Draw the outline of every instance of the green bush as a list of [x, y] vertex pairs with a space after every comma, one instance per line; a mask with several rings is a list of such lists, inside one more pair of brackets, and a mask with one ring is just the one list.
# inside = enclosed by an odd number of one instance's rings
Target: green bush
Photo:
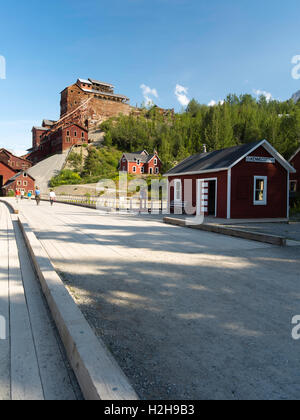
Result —
[[63, 170], [56, 176], [52, 178], [50, 182], [50, 186], [53, 188], [62, 185], [73, 185], [82, 183], [82, 179], [79, 174], [71, 170]]
[[14, 197], [15, 196], [15, 192], [11, 190], [9, 191], [8, 192], [7, 196], [10, 197]]

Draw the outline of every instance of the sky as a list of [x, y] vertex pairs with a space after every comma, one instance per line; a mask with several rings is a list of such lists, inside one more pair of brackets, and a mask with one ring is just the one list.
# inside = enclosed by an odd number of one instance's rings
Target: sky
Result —
[[116, 87], [116, 92], [128, 96], [132, 105], [152, 101], [162, 107], [182, 110], [192, 98], [212, 106], [222, 100], [230, 93], [250, 93], [254, 95], [264, 94], [269, 99], [287, 100], [300, 88], [300, 35], [299, 26], [300, 4], [299, 0], [195, 0], [54, 0], [50, 1], [30, 0], [16, 0], [1, 4], [0, 25], [0, 145], [21, 154], [31, 146], [31, 129], [33, 125], [40, 125], [43, 118], [57, 119], [59, 115], [60, 92], [79, 78], [91, 78], [113, 83]]

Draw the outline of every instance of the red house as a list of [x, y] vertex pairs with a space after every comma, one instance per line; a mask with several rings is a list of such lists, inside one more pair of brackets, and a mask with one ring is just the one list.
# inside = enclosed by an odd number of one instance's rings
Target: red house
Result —
[[35, 181], [29, 174], [24, 171], [23, 171], [16, 174], [8, 180], [4, 186], [2, 188], [2, 192], [4, 196], [7, 196], [10, 192], [23, 191], [26, 195], [29, 192], [33, 193], [35, 189]]
[[9, 151], [5, 149], [1, 148], [3, 149], [0, 149], [0, 162], [4, 163], [14, 170], [18, 171], [22, 170], [26, 170], [32, 166], [32, 163], [26, 159], [21, 157], [18, 157], [14, 155]]
[[295, 168], [296, 171], [297, 172], [291, 175], [290, 186], [290, 192], [295, 193], [300, 193], [300, 148], [299, 148], [290, 159], [289, 161], [291, 165]]
[[167, 173], [169, 184], [169, 199], [171, 204], [179, 207], [183, 206], [192, 208], [191, 214], [202, 213], [220, 218], [235, 219], [262, 218], [289, 218], [289, 190], [290, 174], [295, 173], [295, 169], [265, 140], [257, 142], [222, 150], [195, 155], [188, 158]]
[[120, 170], [127, 173], [132, 174], [137, 174], [142, 175], [140, 174], [158, 175], [161, 173], [162, 163], [156, 151], [151, 156], [145, 149], [144, 151], [133, 153], [124, 153], [121, 159], [120, 164]]
[[2, 191], [2, 187], [6, 184], [9, 179], [14, 176], [17, 172], [5, 163], [0, 161], [0, 192]]

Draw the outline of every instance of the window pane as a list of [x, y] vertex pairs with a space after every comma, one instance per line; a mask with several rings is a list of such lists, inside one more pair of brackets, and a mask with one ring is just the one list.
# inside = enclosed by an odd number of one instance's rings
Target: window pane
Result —
[[257, 180], [256, 183], [256, 189], [262, 191], [264, 190], [264, 180]]

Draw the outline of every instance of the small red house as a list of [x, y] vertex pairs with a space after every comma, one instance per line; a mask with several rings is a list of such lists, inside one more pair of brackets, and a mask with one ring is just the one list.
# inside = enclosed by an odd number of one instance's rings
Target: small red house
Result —
[[290, 174], [295, 173], [295, 169], [265, 140], [213, 152], [200, 154], [189, 157], [167, 173], [169, 184], [169, 202], [180, 207], [184, 203], [186, 207], [194, 209], [194, 214], [203, 214], [221, 218], [233, 219], [268, 218], [289, 218], [289, 190]]
[[291, 174], [290, 183], [290, 192], [295, 193], [300, 193], [300, 148], [299, 148], [290, 159], [289, 161], [291, 165], [295, 168], [296, 172], [297, 173]]
[[162, 163], [156, 151], [151, 155], [145, 150], [144, 151], [133, 153], [124, 153], [121, 159], [120, 164], [120, 171], [126, 172], [130, 174], [135, 174], [142, 175], [140, 174], [158, 175], [161, 173]]
[[16, 191], [20, 191], [20, 192], [24, 191], [25, 194], [27, 194], [31, 191], [32, 195], [35, 189], [35, 181], [27, 172], [23, 171], [16, 174], [6, 182], [2, 189], [3, 195], [6, 196], [12, 191], [12, 192], [16, 193]]

